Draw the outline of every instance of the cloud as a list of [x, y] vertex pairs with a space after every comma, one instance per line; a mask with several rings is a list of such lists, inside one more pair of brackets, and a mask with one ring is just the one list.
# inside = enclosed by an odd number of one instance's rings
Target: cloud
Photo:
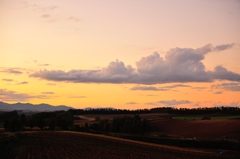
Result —
[[240, 83], [230, 82], [232, 83], [224, 83], [216, 85], [212, 85], [211, 88], [214, 89], [222, 89], [230, 91], [240, 91]]
[[45, 79], [53, 81], [59, 81], [76, 82], [80, 82], [87, 83], [85, 82], [100, 83], [127, 83], [135, 76], [134, 71], [134, 69], [130, 66], [125, 66], [123, 62], [117, 60], [115, 61], [110, 63], [107, 68], [103, 68], [100, 70], [72, 70], [67, 72], [60, 70], [51, 70], [53, 71], [44, 70], [31, 74], [30, 77], [36, 77]]
[[11, 79], [2, 79], [2, 81], [9, 82], [13, 82], [15, 80]]
[[1, 71], [0, 72], [2, 72], [12, 74], [19, 75], [23, 73], [24, 72], [20, 71], [22, 69], [18, 68], [5, 68], [1, 67], [0, 69]]
[[214, 79], [223, 80], [236, 81], [240, 81], [240, 74], [235, 73], [231, 71], [229, 71], [225, 68], [221, 66], [216, 66], [213, 72], [209, 72], [209, 75]]
[[206, 89], [208, 87], [192, 87], [192, 89], [200, 89], [198, 90], [202, 89]]
[[222, 94], [222, 92], [220, 91], [216, 92], [213, 94]]
[[47, 83], [47, 85], [51, 86], [55, 86], [57, 84], [55, 83]]
[[54, 92], [43, 92], [40, 94], [54, 94]]
[[69, 95], [68, 98], [88, 98], [85, 96], [79, 96], [73, 95]]
[[39, 64], [39, 66], [49, 66], [51, 64]]
[[144, 103], [148, 105], [153, 105], [157, 106], [161, 105], [168, 106], [175, 106], [183, 104], [188, 104], [193, 103], [188, 100], [177, 100], [173, 99], [175, 100], [162, 100], [155, 102], [150, 102]]
[[147, 91], [145, 90], [150, 91], [158, 91], [159, 89], [159, 88], [152, 86], [136, 86], [130, 89], [133, 90], [144, 90]]
[[127, 102], [126, 104], [132, 105], [137, 104], [137, 102]]
[[0, 89], [0, 99], [3, 101], [29, 101], [27, 100], [35, 98], [40, 99], [46, 99], [50, 98], [49, 96], [41, 95], [31, 95], [24, 93], [17, 93], [17, 92], [5, 89]]
[[235, 44], [233, 43], [231, 44], [227, 44], [219, 45], [214, 48], [214, 51], [221, 51], [232, 48]]
[[59, 7], [55, 5], [47, 6], [43, 6], [36, 4], [31, 4], [25, 1], [22, 1], [22, 5], [25, 7], [27, 7], [33, 9], [35, 11], [39, 11], [43, 12], [50, 11], [54, 10], [58, 8]]
[[80, 19], [78, 17], [70, 16], [68, 19], [69, 21], [80, 22]]
[[30, 83], [28, 82], [25, 81], [17, 83], [17, 85], [22, 85]]
[[49, 14], [42, 14], [41, 17], [44, 18], [50, 18], [52, 16]]
[[174, 89], [172, 88], [185, 87], [190, 87], [192, 86], [181, 84], [177, 84], [173, 85], [160, 87], [148, 86], [135, 86], [130, 89], [132, 90], [136, 90], [151, 91], [168, 91]]
[[[209, 44], [199, 48], [195, 49], [189, 48], [174, 48], [169, 50], [166, 54], [164, 58], [162, 57], [156, 52], [151, 55], [142, 58], [136, 62], [136, 69], [129, 65], [126, 66], [123, 62], [117, 60], [112, 62], [106, 67], [101, 69], [91, 70], [72, 70], [68, 71], [58, 70], [41, 70], [34, 73], [29, 76], [32, 77], [43, 79], [51, 81], [60, 81], [80, 83], [125, 83], [148, 84], [158, 84], [176, 82], [211, 82], [215, 80], [219, 80], [240, 81], [240, 74], [232, 72], [221, 66], [217, 66], [213, 71], [206, 71], [205, 67], [202, 61], [205, 57], [205, 55], [213, 51], [219, 51], [231, 48], [233, 45], [229, 44], [219, 45], [215, 47]], [[137, 87], [132, 89], [161, 90], [161, 88], [151, 87]], [[162, 88], [163, 91], [171, 88]]]
[[186, 100], [162, 100], [157, 102], [165, 105], [174, 105], [187, 104], [192, 103], [190, 101]]

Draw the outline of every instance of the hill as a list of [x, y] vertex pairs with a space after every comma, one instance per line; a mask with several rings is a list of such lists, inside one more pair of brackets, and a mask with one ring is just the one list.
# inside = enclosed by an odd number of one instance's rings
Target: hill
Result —
[[38, 104], [36, 105], [28, 103], [18, 103], [10, 104], [2, 102], [0, 102], [0, 111], [4, 111], [21, 110], [38, 111], [51, 111], [66, 110], [64, 111], [71, 109], [75, 109], [71, 107], [69, 106], [61, 105], [57, 106], [53, 106], [48, 104]]

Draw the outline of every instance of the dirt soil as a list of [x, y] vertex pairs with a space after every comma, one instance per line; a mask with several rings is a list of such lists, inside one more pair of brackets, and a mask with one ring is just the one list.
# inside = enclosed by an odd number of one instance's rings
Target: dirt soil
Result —
[[14, 156], [15, 159], [50, 159], [54, 158], [59, 159], [80, 159], [78, 158], [87, 159], [128, 159], [160, 159], [202, 159], [209, 158], [213, 159], [222, 158], [238, 158], [239, 154], [229, 152], [223, 155], [218, 154], [221, 151], [213, 151], [213, 152], [201, 150], [193, 150], [160, 145], [142, 143], [144, 142], [133, 141], [100, 135], [72, 132], [54, 132], [49, 131], [47, 132], [34, 132], [26, 133], [27, 139], [20, 148], [20, 149]]
[[159, 134], [163, 134], [172, 136], [187, 137], [193, 138], [194, 137], [198, 138], [215, 139], [233, 139], [240, 140], [240, 121], [238, 120], [198, 120], [194, 121], [180, 120], [175, 120], [171, 119], [173, 120], [155, 120], [150, 122], [150, 131], [154, 132], [158, 132]]

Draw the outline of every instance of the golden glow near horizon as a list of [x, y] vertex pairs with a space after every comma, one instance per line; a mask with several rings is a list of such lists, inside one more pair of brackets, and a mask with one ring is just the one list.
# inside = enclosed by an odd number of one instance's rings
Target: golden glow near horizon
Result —
[[67, 1], [51, 0], [2, 0], [0, 6], [0, 101], [9, 103], [26, 102], [35, 104], [46, 103], [53, 105], [65, 105], [77, 108], [94, 107], [108, 107], [132, 109], [168, 106], [177, 107], [206, 107], [227, 105], [240, 106], [240, 29], [240, 2], [236, 0], [222, 1], [180, 0], [160, 1], [156, 0], [144, 1], [131, 0], [113, 1], [109, 0], [99, 1], [85, 1], [71, 0]]

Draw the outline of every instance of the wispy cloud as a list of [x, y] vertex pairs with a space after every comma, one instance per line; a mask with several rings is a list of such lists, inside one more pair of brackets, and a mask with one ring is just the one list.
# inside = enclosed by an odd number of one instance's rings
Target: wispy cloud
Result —
[[50, 96], [42, 95], [32, 95], [24, 93], [20, 93], [13, 91], [5, 89], [0, 89], [0, 99], [3, 101], [29, 101], [27, 100], [35, 98], [40, 99], [47, 99], [51, 98]]
[[9, 82], [13, 82], [15, 80], [11, 79], [2, 79], [2, 81]]
[[26, 81], [21, 82], [17, 83], [17, 85], [24, 85], [30, 83]]
[[169, 91], [176, 88], [181, 87], [190, 87], [192, 86], [181, 84], [176, 84], [174, 85], [165, 86], [161, 87], [149, 86], [135, 86], [131, 88], [131, 90], [135, 90], [150, 91]]
[[135, 102], [127, 102], [126, 104], [132, 105], [137, 104], [139, 103]]
[[54, 92], [43, 92], [40, 94], [54, 94]]
[[76, 22], [80, 22], [80, 18], [73, 16], [71, 16], [67, 19], [70, 21]]
[[19, 75], [24, 73], [23, 72], [22, 73], [21, 68], [7, 68], [1, 67], [0, 70], [0, 72], [11, 74]]
[[51, 64], [40, 64], [37, 66], [49, 66]]
[[222, 94], [222, 92], [220, 91], [216, 92], [213, 93], [215, 94]]
[[221, 51], [226, 50], [231, 48], [235, 45], [237, 44], [232, 43], [230, 44], [225, 44], [219, 45], [214, 48], [214, 51]]
[[183, 104], [188, 104], [193, 103], [188, 100], [177, 100], [173, 99], [175, 100], [162, 100], [155, 102], [150, 102], [144, 103], [148, 105], [161, 106], [175, 106]]
[[211, 86], [212, 89], [222, 89], [230, 91], [240, 91], [240, 83], [230, 82], [232, 83], [225, 83], [214, 85]]
[[56, 86], [56, 83], [47, 83], [48, 86]]
[[45, 12], [54, 10], [58, 8], [59, 7], [55, 5], [47, 6], [43, 6], [38, 4], [26, 2], [27, 1], [22, 1], [22, 3], [23, 7], [33, 9], [31, 10]]
[[87, 96], [77, 95], [69, 95], [68, 98], [87, 98]]
[[49, 14], [42, 14], [41, 17], [44, 18], [50, 18], [52, 16]]

